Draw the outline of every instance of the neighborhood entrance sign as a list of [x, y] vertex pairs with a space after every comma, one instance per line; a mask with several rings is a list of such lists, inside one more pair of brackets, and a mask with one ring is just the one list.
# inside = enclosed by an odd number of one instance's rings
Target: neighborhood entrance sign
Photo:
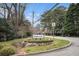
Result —
[[44, 38], [44, 35], [33, 34], [33, 38]]

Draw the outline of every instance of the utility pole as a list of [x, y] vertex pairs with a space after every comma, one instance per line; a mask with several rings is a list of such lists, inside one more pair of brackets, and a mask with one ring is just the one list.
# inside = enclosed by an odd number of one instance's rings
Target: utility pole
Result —
[[34, 10], [32, 13], [32, 26], [34, 26]]
[[31, 33], [34, 33], [34, 14], [35, 14], [33, 10], [32, 15], [32, 30], [33, 32]]

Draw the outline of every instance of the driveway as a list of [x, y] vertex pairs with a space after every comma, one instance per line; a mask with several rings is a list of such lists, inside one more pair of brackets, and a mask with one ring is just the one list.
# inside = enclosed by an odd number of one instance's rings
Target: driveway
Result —
[[79, 37], [57, 37], [55, 38], [60, 38], [71, 41], [72, 43], [72, 45], [66, 48], [57, 50], [50, 52], [43, 53], [32, 55], [33, 56], [79, 56]]

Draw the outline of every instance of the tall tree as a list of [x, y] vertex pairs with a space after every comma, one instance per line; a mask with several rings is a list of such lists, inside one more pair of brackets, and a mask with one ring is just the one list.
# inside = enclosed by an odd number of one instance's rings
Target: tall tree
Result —
[[66, 8], [62, 6], [60, 6], [55, 9], [51, 11], [47, 14], [44, 13], [42, 16], [41, 21], [45, 28], [46, 26], [48, 28], [48, 32], [52, 32], [52, 22], [55, 22], [56, 26], [55, 27], [55, 33], [58, 34], [63, 34], [62, 31], [63, 31], [63, 27], [64, 21], [66, 10], [65, 11]]
[[[26, 4], [21, 3], [17, 4], [19, 3], [2, 3], [1, 5], [0, 3], [0, 8], [3, 9], [4, 13], [2, 12], [0, 13], [3, 17], [8, 25], [11, 29], [11, 32], [15, 33], [15, 35], [17, 38], [19, 34], [18, 33], [18, 32], [23, 31], [24, 31], [23, 34], [26, 30], [27, 33], [27, 28], [29, 30], [28, 26], [29, 28], [30, 26], [28, 21], [24, 21], [26, 20], [25, 17], [24, 12], [26, 8]], [[26, 22], [28, 25], [25, 25]], [[22, 27], [23, 29], [24, 30], [21, 29]]]
[[79, 33], [79, 4], [78, 3], [76, 4], [72, 3], [69, 8], [67, 12], [66, 19], [64, 25], [65, 23], [64, 28], [64, 33], [70, 35], [78, 35]]

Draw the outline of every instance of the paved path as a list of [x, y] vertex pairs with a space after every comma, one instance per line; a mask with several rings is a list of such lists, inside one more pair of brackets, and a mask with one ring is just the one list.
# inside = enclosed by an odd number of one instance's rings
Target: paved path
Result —
[[77, 37], [55, 37], [58, 38], [63, 38], [67, 40], [70, 40], [72, 43], [72, 45], [66, 48], [57, 50], [50, 52], [43, 53], [39, 54], [31, 55], [34, 56], [79, 56], [79, 38]]

